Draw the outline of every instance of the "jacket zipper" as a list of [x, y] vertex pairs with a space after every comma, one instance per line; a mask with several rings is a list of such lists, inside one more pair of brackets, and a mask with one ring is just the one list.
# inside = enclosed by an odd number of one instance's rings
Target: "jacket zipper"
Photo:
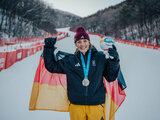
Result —
[[85, 90], [85, 96], [88, 96], [88, 85]]
[[85, 103], [87, 106], [88, 101], [87, 103], [88, 90], [88, 85], [85, 90]]

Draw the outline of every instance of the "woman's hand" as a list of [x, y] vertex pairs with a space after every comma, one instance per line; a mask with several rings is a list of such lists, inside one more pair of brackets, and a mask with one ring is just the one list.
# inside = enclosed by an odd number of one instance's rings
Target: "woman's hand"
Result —
[[58, 37], [51, 37], [49, 38], [45, 38], [44, 42], [45, 44], [45, 46], [43, 47], [49, 48], [53, 48], [55, 45], [57, 38]]
[[112, 45], [112, 48], [109, 48], [108, 52], [110, 56], [114, 58], [114, 60], [117, 60], [115, 61], [119, 60], [119, 56], [115, 45]]

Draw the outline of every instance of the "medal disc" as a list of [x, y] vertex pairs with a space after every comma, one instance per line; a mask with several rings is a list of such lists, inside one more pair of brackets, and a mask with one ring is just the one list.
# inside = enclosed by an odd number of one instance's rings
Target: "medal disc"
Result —
[[89, 84], [89, 80], [85, 78], [82, 82], [83, 86], [86, 86], [86, 88]]

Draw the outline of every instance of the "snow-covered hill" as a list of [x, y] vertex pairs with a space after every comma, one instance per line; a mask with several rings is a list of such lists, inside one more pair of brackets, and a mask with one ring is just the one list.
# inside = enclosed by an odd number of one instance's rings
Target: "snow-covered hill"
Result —
[[[159, 105], [160, 98], [159, 94], [160, 88], [159, 86], [160, 82], [160, 51], [144, 48], [117, 43], [116, 44], [120, 57], [121, 68], [125, 78], [127, 86], [126, 92], [127, 96], [124, 102], [117, 112], [116, 115], [116, 120], [160, 120], [159, 112], [160, 104]], [[43, 119], [52, 120], [69, 120], [69, 115], [68, 113], [49, 111], [28, 111], [29, 100], [35, 73], [38, 65], [39, 59], [41, 52], [38, 53], [25, 59], [22, 61], [16, 63], [12, 66], [6, 70], [0, 71], [0, 120], [45, 120]], [[73, 37], [74, 33], [69, 32], [70, 37], [68, 37], [56, 43], [56, 46], [61, 50], [72, 53], [75, 51], [75, 47]], [[95, 45], [98, 50], [101, 50], [99, 46], [99, 42], [100, 38], [94, 35], [90, 36], [92, 45]], [[56, 29], [59, 31], [68, 31], [68, 27], [64, 29]]]
[[54, 21], [56, 26], [57, 27], [61, 28], [62, 27], [66, 27], [70, 26], [74, 23], [77, 22], [82, 19], [81, 17], [72, 13], [71, 13], [57, 9], [54, 9], [54, 10], [56, 14], [56, 21]]

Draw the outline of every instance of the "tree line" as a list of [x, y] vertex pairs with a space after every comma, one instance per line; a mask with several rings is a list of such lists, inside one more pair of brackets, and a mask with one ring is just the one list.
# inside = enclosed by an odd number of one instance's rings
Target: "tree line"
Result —
[[0, 32], [8, 35], [14, 37], [14, 36], [18, 37], [33, 36], [42, 36], [44, 33], [44, 31], [51, 33], [55, 33], [55, 27], [56, 15], [54, 9], [53, 9], [48, 5], [46, 5], [43, 1], [37, 0], [1, 0], [0, 3]]
[[150, 43], [152, 43], [154, 38], [158, 39], [157, 40], [157, 44], [160, 44], [160, 0], [125, 0], [125, 1], [119, 4], [99, 11], [95, 14], [91, 15], [72, 25], [72, 29], [74, 30], [77, 25], [80, 25], [85, 27], [88, 31], [89, 32], [98, 33], [114, 37], [125, 40], [132, 41], [141, 41], [141, 38], [144, 37], [144, 39], [150, 38]]
[[[125, 34], [125, 39], [132, 40], [139, 40], [143, 37], [145, 37], [145, 39], [149, 38], [152, 40], [155, 38], [156, 38], [160, 41], [160, 5], [160, 1], [158, 0], [126, 0], [126, 2], [123, 8], [120, 12], [120, 24], [121, 28]], [[153, 41], [149, 41], [152, 42], [154, 42]], [[129, 33], [128, 35], [126, 34]]]

